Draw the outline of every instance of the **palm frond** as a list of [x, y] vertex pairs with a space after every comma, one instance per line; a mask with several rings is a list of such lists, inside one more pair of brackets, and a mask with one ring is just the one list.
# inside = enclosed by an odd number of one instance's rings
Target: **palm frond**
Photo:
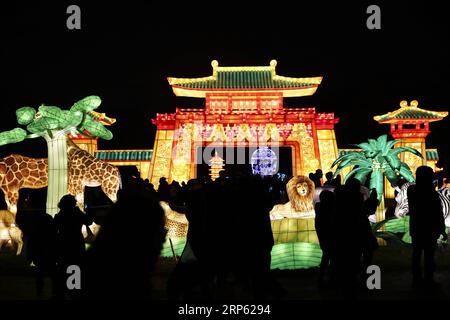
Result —
[[387, 138], [388, 138], [386, 134], [378, 137], [376, 141], [377, 141], [377, 148], [383, 152], [385, 150], [387, 143]]
[[395, 145], [396, 144], [400, 142], [400, 140], [390, 140], [392, 141], [388, 141], [386, 145], [386, 150], [385, 148], [386, 153], [382, 155], [386, 155]]
[[368, 139], [368, 141], [370, 145], [373, 149], [373, 151], [379, 150], [378, 147], [377, 141], [374, 139]]
[[364, 167], [360, 167], [353, 170], [346, 175], [343, 182], [345, 184], [347, 180], [355, 175], [360, 175], [358, 176], [362, 178], [360, 179], [356, 178], [361, 181], [361, 179], [365, 176], [366, 176], [372, 172], [372, 169], [370, 168]]
[[374, 170], [371, 175], [370, 182], [370, 189], [376, 188], [378, 202], [379, 204], [382, 199], [382, 198], [384, 191], [384, 176], [381, 170]]
[[411, 170], [407, 164], [406, 163], [402, 163], [400, 169], [400, 175], [404, 177], [408, 182], [414, 182], [415, 180], [414, 176]]
[[368, 151], [375, 151], [374, 147], [370, 144], [365, 142], [363, 143], [362, 143], [355, 145], [362, 149]]
[[389, 166], [393, 171], [397, 171], [400, 169], [401, 163], [401, 162], [397, 155], [393, 155], [389, 154], [385, 156], [382, 156], [384, 160]]
[[393, 149], [390, 153], [390, 155], [398, 155], [399, 153], [406, 152], [410, 152], [417, 156], [421, 158], [423, 158], [422, 154], [417, 150], [413, 148], [409, 147], [401, 147]]
[[407, 248], [411, 248], [411, 244], [406, 242], [401, 239], [394, 233], [386, 231], [378, 231], [374, 233], [375, 237], [380, 238], [386, 241], [392, 245], [395, 245]]
[[391, 217], [386, 219], [385, 219], [381, 221], [375, 223], [370, 227], [372, 227], [372, 231], [375, 232], [377, 231], [387, 223], [392, 220], [397, 219], [396, 217]]
[[354, 177], [360, 181], [361, 185], [364, 185], [366, 181], [368, 176], [372, 171], [372, 169], [370, 168], [361, 168], [367, 170], [362, 170], [356, 173], [355, 173]]
[[371, 163], [369, 160], [365, 160], [364, 159], [360, 160], [355, 160], [346, 164], [345, 166], [338, 166], [338, 167], [335, 172], [335, 175], [339, 174], [344, 168], [351, 166], [367, 167], [371, 167]]
[[342, 162], [347, 159], [363, 159], [365, 158], [363, 152], [357, 151], [353, 151], [339, 157], [332, 163], [331, 168], [335, 167], [334, 166], [340, 162]]
[[385, 168], [384, 173], [386, 177], [391, 184], [395, 184], [397, 182], [397, 178], [398, 178], [396, 173], [390, 168]]

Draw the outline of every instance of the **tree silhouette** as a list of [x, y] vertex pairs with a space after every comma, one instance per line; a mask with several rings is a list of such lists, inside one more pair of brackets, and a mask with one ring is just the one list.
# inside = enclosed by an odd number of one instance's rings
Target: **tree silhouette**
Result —
[[23, 107], [16, 110], [16, 115], [18, 124], [26, 126], [26, 130], [18, 127], [11, 130], [0, 133], [0, 146], [6, 144], [22, 142], [24, 139], [42, 137], [46, 140], [48, 149], [48, 181], [47, 204], [47, 212], [52, 215], [58, 212], [57, 205], [61, 197], [67, 193], [68, 184], [67, 169], [68, 165], [67, 160], [67, 134], [81, 134], [91, 138], [98, 137], [108, 140], [112, 139], [113, 135], [103, 124], [95, 120], [93, 110], [97, 109], [101, 103], [100, 97], [96, 96], [89, 96], [77, 102], [68, 110], [63, 110], [58, 107], [42, 105], [36, 110], [30, 107]]

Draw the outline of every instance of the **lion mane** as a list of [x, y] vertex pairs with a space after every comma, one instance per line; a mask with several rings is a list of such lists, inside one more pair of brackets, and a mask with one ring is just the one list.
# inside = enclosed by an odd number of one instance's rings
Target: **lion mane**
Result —
[[[313, 201], [314, 196], [315, 192], [315, 186], [312, 180], [305, 176], [295, 176], [291, 178], [287, 184], [287, 193], [293, 209], [298, 212], [308, 212], [314, 210]], [[307, 190], [307, 194], [303, 196], [298, 193], [297, 188], [298, 185], [303, 185]]]

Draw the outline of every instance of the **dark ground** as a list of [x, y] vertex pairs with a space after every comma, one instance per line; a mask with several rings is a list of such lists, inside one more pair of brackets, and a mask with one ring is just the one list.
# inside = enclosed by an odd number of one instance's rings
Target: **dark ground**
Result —
[[[381, 267], [381, 290], [376, 290], [360, 292], [358, 298], [362, 300], [373, 300], [446, 299], [450, 298], [450, 260], [449, 247], [436, 253], [437, 270], [435, 278], [441, 285], [436, 289], [425, 291], [412, 290], [411, 285], [411, 276], [409, 267], [410, 249], [406, 248], [386, 247], [380, 247], [374, 256], [374, 263]], [[24, 257], [2, 252], [0, 256], [0, 300], [31, 300], [36, 299], [35, 293], [34, 270], [28, 266]], [[273, 270], [273, 275], [286, 290], [287, 294], [282, 300], [339, 300], [343, 297], [332, 290], [318, 290], [317, 285], [317, 277], [318, 269], [290, 270]], [[173, 259], [163, 257], [158, 263], [152, 279], [154, 288], [154, 300], [166, 300], [165, 285], [167, 278], [175, 264]], [[223, 297], [230, 300], [245, 300], [250, 299], [250, 295], [241, 288], [229, 284], [223, 293]], [[50, 299], [49, 285], [46, 285], [43, 299]]]

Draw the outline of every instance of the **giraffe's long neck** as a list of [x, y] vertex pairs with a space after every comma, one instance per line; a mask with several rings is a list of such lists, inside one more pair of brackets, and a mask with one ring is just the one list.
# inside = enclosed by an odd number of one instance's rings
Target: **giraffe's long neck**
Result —
[[80, 149], [73, 141], [68, 138], [67, 141], [67, 151], [68, 165], [70, 168], [71, 163], [73, 160], [76, 154]]
[[67, 152], [68, 154], [79, 149], [79, 148], [71, 139], [67, 138], [67, 143], [66, 141], [67, 147]]

